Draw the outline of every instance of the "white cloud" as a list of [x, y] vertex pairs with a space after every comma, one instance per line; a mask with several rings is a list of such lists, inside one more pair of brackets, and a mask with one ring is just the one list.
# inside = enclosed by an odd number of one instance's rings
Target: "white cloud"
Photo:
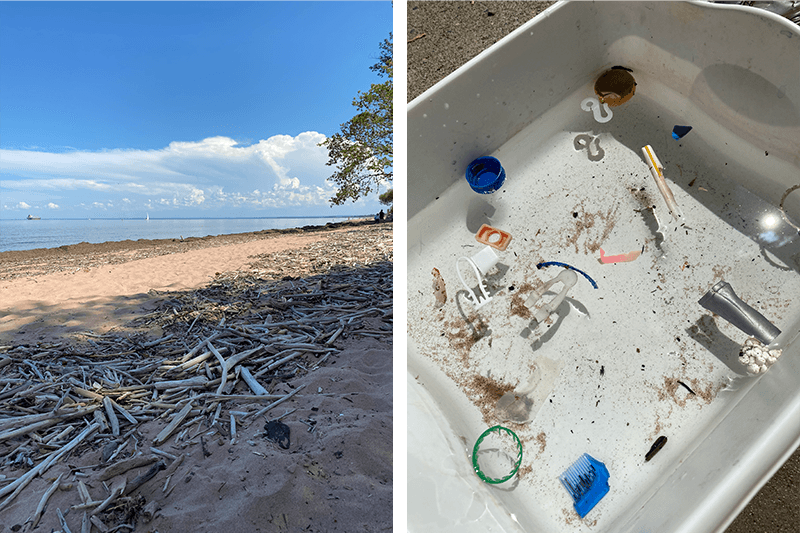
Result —
[[25, 202], [23, 201], [22, 201], [17, 204], [16, 208], [21, 209], [29, 209], [31, 206]]
[[59, 205], [52, 202], [51, 202], [47, 204], [47, 207], [50, 209], [58, 209], [59, 207]]
[[[318, 145], [327, 138], [322, 133], [304, 132], [295, 136], [277, 135], [248, 146], [239, 145], [234, 139], [220, 136], [207, 138], [196, 142], [173, 142], [161, 150], [126, 150], [118, 149], [95, 152], [75, 151], [67, 153], [54, 153], [19, 150], [0, 150], [0, 169], [4, 177], [0, 186], [22, 200], [28, 191], [55, 191], [74, 198], [73, 205], [83, 202], [102, 208], [115, 205], [127, 208], [151, 208], [154, 202], [164, 205], [207, 208], [211, 209], [244, 206], [259, 208], [328, 206], [328, 200], [336, 190], [327, 180], [333, 170], [326, 165], [328, 156], [326, 148]], [[93, 193], [103, 193], [103, 198], [93, 197]], [[64, 205], [66, 201], [62, 196], [60, 203]]]

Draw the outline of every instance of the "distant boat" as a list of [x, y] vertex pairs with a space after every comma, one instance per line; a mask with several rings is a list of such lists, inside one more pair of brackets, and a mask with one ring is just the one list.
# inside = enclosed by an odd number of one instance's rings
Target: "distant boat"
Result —
[[149, 221], [149, 213], [147, 213], [146, 218], [147, 221]]
[[27, 216], [27, 220], [40, 220], [42, 219], [38, 216], [34, 216], [30, 214]]

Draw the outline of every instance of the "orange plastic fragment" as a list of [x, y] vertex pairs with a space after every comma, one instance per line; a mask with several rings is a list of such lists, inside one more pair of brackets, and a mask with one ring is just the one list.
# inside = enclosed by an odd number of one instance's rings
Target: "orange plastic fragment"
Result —
[[478, 242], [491, 246], [501, 251], [506, 249], [512, 238], [510, 234], [502, 230], [496, 229], [484, 223], [479, 229], [475, 237]]

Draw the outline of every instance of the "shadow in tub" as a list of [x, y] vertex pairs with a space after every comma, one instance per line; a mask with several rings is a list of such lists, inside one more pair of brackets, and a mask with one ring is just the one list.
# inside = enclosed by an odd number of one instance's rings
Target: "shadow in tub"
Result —
[[743, 376], [747, 375], [742, 364], [738, 361], [738, 355], [740, 351], [740, 345], [732, 340], [720, 331], [716, 323], [714, 316], [705, 314], [699, 317], [694, 324], [686, 328], [686, 332], [697, 342], [705, 348], [727, 366], [732, 371], [739, 375]]
[[[534, 352], [541, 348], [556, 335], [564, 320], [570, 313], [573, 307], [580, 313], [590, 318], [589, 310], [581, 303], [568, 295], [551, 316], [555, 313], [558, 318], [551, 324], [541, 326], [547, 328], [544, 333], [534, 338], [531, 347]], [[520, 336], [527, 339], [534, 334], [539, 325], [534, 318], [520, 333]], [[551, 294], [549, 292], [544, 294]]]
[[[777, 206], [765, 200], [766, 192], [744, 188], [743, 183], [758, 184], [751, 171], [732, 160], [728, 160], [696, 133], [677, 141], [671, 139], [672, 126], [683, 122], [681, 116], [651, 100], [644, 94], [638, 93], [631, 101], [615, 109], [614, 119], [602, 125], [589, 122], [591, 118], [576, 113], [575, 118], [566, 125], [565, 130], [572, 133], [584, 131], [589, 127], [595, 135], [609, 135], [641, 158], [641, 146], [652, 143], [665, 167], [665, 173], [671, 186], [679, 187], [733, 228], [758, 244], [781, 262], [767, 261], [771, 266], [784, 270], [789, 268], [800, 273], [800, 263], [796, 259], [800, 253], [800, 234], [786, 222]], [[646, 165], [643, 163], [630, 170], [645, 183], [648, 191], [654, 189], [655, 185]], [[702, 231], [702, 228], [693, 228], [691, 219], [687, 217], [684, 226], [687, 231]], [[656, 207], [662, 205], [663, 201], [659, 196], [655, 203]]]

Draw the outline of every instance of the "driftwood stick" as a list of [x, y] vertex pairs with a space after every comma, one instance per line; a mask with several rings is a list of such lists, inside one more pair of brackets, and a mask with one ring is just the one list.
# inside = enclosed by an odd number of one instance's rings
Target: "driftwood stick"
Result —
[[184, 356], [181, 360], [182, 363], [187, 361], [196, 355], [202, 348], [206, 346], [206, 344], [215, 339], [221, 335], [219, 332], [214, 334], [202, 341], [192, 350]]
[[134, 425], [138, 425], [138, 421], [125, 409], [112, 399], [110, 399], [112, 406], [129, 422]]
[[57, 424], [59, 420], [43, 420], [20, 428], [6, 431], [0, 434], [0, 442], [22, 435], [25, 435], [31, 432], [51, 427]]
[[90, 515], [90, 520], [91, 524], [95, 526], [101, 533], [106, 533], [110, 530], [109, 529], [97, 516], [92, 515], [91, 517]]
[[126, 484], [126, 487], [122, 494], [125, 495], [129, 494], [137, 489], [154, 477], [161, 470], [165, 469], [167, 465], [162, 461], [160, 461], [155, 464], [146, 472], [138, 476], [132, 481]]
[[103, 399], [103, 403], [106, 415], [109, 422], [111, 426], [113, 436], [119, 436], [120, 434], [119, 422], [111, 403], [111, 399], [106, 395]]
[[88, 513], [84, 512], [82, 517], [81, 528], [81, 533], [91, 533], [91, 523], [88, 516]]
[[114, 487], [109, 497], [104, 500], [92, 513], [92, 515], [96, 515], [102, 512], [112, 504], [122, 493], [125, 489], [126, 484], [126, 480], [123, 479], [122, 483]]
[[72, 533], [66, 522], [66, 521], [60, 508], [57, 509], [57, 514], [63, 533]]
[[56, 419], [61, 421], [83, 416], [96, 410], [99, 406], [91, 406], [77, 409], [62, 409], [51, 412], [32, 415], [28, 415], [11, 418], [7, 420], [0, 421], [0, 430], [21, 426], [30, 423], [38, 422], [44, 420], [49, 420]]
[[[305, 387], [305, 384], [300, 386], [296, 389], [279, 400], [269, 405], [252, 414], [256, 417], [267, 412], [273, 408], [294, 396], [296, 394]], [[250, 416], [249, 414], [245, 416]]]
[[210, 381], [204, 376], [197, 376], [189, 379], [173, 381], [161, 381], [154, 384], [155, 388], [158, 390], [164, 390], [174, 388], [202, 388]]
[[268, 391], [264, 388], [250, 372], [246, 367], [242, 366], [238, 368], [241, 368], [240, 375], [254, 394], [259, 396], [268, 395]]
[[174, 334], [170, 334], [168, 335], [158, 339], [141, 345], [145, 348], [153, 347], [170, 339], [174, 337]]
[[173, 462], [178, 459], [177, 458], [177, 457], [154, 447], [150, 447], [150, 451], [155, 454], [168, 459]]
[[172, 420], [157, 436], [153, 443], [158, 446], [169, 438], [178, 426], [188, 415], [192, 408], [192, 401], [189, 401], [180, 412], [175, 415]]
[[0, 498], [10, 493], [9, 497], [0, 504], [0, 510], [6, 507], [30, 482], [34, 477], [45, 472], [51, 465], [76, 447], [86, 438], [100, 427], [96, 424], [92, 424], [84, 430], [70, 442], [58, 450], [54, 452], [38, 465], [16, 480], [0, 490]]
[[165, 472], [166, 475], [173, 475], [184, 460], [186, 454], [181, 454], [173, 461], [171, 463], [167, 468]]
[[84, 504], [88, 503], [92, 501], [92, 499], [85, 484], [82, 480], [79, 479], [77, 487], [80, 499]]
[[141, 455], [117, 463], [106, 468], [98, 477], [98, 481], [106, 481], [129, 470], [151, 464], [158, 461], [158, 457], [154, 455], [147, 456]]
[[64, 474], [60, 474], [53, 484], [46, 490], [39, 503], [36, 509], [32, 519], [32, 524], [29, 529], [34, 529], [38, 524], [44, 511], [47, 502], [52, 495], [57, 489], [63, 475]]
[[77, 386], [72, 387], [73, 392], [79, 395], [90, 399], [97, 400], [103, 400], [103, 395], [93, 392]]
[[257, 356], [261, 354], [265, 351], [265, 345], [261, 345], [253, 349], [244, 351], [234, 355], [225, 361], [225, 371], [227, 372], [248, 357], [253, 356]]
[[220, 364], [221, 372], [221, 378], [219, 386], [216, 392], [218, 395], [222, 393], [227, 381], [227, 370], [224, 358], [214, 346], [210, 342], [208, 345], [210, 349], [218, 360]]

